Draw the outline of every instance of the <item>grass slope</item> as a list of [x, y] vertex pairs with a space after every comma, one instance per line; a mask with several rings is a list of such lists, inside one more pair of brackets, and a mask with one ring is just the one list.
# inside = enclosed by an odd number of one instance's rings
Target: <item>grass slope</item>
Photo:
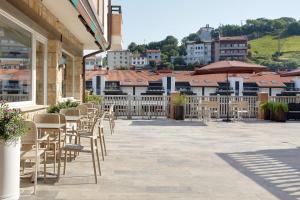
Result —
[[[253, 56], [261, 56], [269, 58], [271, 58], [273, 54], [277, 52], [278, 46], [278, 40], [272, 36], [268, 35], [261, 38], [250, 41], [248, 42], [252, 45], [251, 46], [250, 52], [251, 51]], [[281, 44], [282, 48], [281, 50], [283, 54], [280, 58], [280, 60], [282, 60], [295, 59], [300, 60], [300, 36], [291, 36], [293, 37], [288, 37], [281, 40]]]

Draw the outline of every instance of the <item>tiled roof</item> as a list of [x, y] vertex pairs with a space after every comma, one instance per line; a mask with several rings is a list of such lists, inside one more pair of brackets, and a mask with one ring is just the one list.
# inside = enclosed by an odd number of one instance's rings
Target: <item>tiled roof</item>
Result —
[[245, 36], [234, 36], [232, 37], [220, 37], [219, 40], [222, 41], [227, 41], [242, 40], [247, 40], [247, 37]]
[[160, 53], [162, 51], [158, 50], [146, 50], [146, 53]]
[[[96, 74], [101, 75], [105, 75], [107, 81], [119, 81], [121, 86], [148, 86], [149, 82], [154, 81], [161, 81], [163, 77], [171, 76], [175, 78], [176, 82], [188, 82], [193, 87], [217, 87], [219, 82], [226, 82], [227, 77], [226, 73], [217, 74], [213, 74], [197, 75], [192, 71], [179, 71], [167, 72], [161, 73], [151, 72], [144, 70], [139, 72], [132, 70], [109, 70], [108, 75], [106, 70], [98, 72], [96, 71], [87, 72], [87, 80], [91, 80], [92, 77]], [[243, 78], [245, 83], [255, 83], [261, 87], [285, 87], [284, 83], [293, 81], [294, 77], [282, 77], [278, 74], [271, 72], [264, 72], [257, 74], [244, 73], [238, 74], [229, 74], [230, 77], [234, 76]]]
[[215, 73], [218, 72], [238, 72], [242, 73], [256, 71], [266, 71], [267, 69], [267, 67], [255, 64], [238, 61], [219, 61], [205, 66], [197, 70], [196, 71], [197, 74]]
[[29, 80], [30, 74], [30, 70], [20, 69], [0, 69], [0, 80], [23, 80], [21, 81]]

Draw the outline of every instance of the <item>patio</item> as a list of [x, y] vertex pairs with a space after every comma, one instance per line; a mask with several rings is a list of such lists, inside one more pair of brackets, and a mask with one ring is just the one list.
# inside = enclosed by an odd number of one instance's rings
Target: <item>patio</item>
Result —
[[74, 161], [68, 163], [66, 175], [62, 176], [59, 183], [50, 180], [45, 184], [39, 181], [37, 197], [28, 195], [33, 189], [22, 184], [22, 200], [33, 199], [46, 200], [50, 199], [65, 200], [86, 199], [121, 200], [125, 199], [136, 200], [152, 199], [211, 200], [242, 200], [300, 199], [300, 163], [298, 159], [300, 152], [298, 148], [300, 143], [299, 134], [300, 123], [295, 122], [281, 123], [270, 123], [251, 120], [244, 122], [227, 123], [217, 122], [210, 122], [206, 125], [198, 121], [188, 121], [180, 122], [160, 119], [158, 120], [117, 120], [115, 134], [110, 136], [108, 126], [105, 133], [107, 142], [108, 154], [104, 162], [101, 162], [102, 174], [97, 185], [95, 184], [89, 155], [82, 154]]

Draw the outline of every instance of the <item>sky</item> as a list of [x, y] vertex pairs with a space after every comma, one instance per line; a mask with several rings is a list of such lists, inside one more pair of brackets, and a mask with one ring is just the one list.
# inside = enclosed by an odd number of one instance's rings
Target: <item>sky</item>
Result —
[[152, 41], [160, 41], [169, 35], [173, 35], [180, 40], [189, 34], [198, 31], [201, 26], [202, 27], [208, 24], [213, 27], [217, 28], [221, 24], [238, 24], [245, 23], [245, 20], [259, 18], [263, 17], [272, 19], [282, 17], [293, 17], [299, 20], [300, 18], [300, 0], [113, 0], [113, 5], [122, 5], [123, 19], [123, 38], [124, 50], [131, 42], [135, 42], [139, 44], [148, 43]]

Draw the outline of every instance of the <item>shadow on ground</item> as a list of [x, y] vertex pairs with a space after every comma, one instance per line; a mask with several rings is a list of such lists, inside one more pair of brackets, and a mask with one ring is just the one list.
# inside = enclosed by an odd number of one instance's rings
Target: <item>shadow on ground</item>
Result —
[[265, 150], [253, 152], [231, 153], [227, 154], [223, 153], [216, 154], [237, 170], [251, 179], [274, 195], [280, 199], [285, 200], [291, 200], [300, 199], [300, 158], [299, 160], [300, 153], [300, 149], [285, 149]]
[[132, 121], [131, 126], [208, 126], [204, 123], [199, 121], [183, 121], [169, 120], [165, 120], [159, 119], [161, 120], [138, 120]]

